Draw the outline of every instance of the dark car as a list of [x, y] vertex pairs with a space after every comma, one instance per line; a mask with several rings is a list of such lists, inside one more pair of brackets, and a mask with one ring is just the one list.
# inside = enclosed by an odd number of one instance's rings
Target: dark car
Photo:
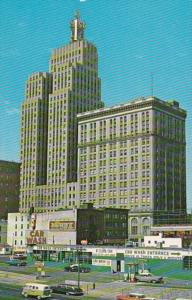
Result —
[[58, 284], [60, 285], [52, 286], [51, 285], [52, 292], [55, 293], [70, 295], [79, 296], [84, 295], [83, 290], [77, 286], [65, 284]]
[[[64, 269], [64, 271], [71, 272], [78, 272], [78, 265], [72, 265], [70, 266], [66, 266]], [[82, 273], [86, 273], [90, 272], [90, 268], [88, 267], [83, 266], [79, 266], [79, 271]]]

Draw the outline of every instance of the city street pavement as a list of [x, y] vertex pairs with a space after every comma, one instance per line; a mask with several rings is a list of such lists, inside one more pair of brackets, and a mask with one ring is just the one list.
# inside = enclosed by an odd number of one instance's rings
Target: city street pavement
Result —
[[[16, 287], [4, 286], [0, 285], [0, 299], [2, 300], [6, 300], [9, 296], [9, 299], [14, 299], [14, 297], [16, 297], [20, 299], [24, 299], [25, 298], [21, 295], [22, 289], [23, 288]], [[48, 299], [55, 300], [72, 300], [72, 299], [74, 300], [74, 296], [70, 296], [55, 294], [53, 294], [51, 298]], [[33, 300], [37, 298], [35, 298], [29, 297], [26, 299]], [[82, 299], [82, 297], [75, 297], [76, 300]]]
[[[63, 300], [80, 299], [88, 299], [116, 300], [116, 296], [119, 294], [127, 294], [131, 292], [135, 292], [145, 294], [146, 297], [152, 297], [157, 299], [166, 300], [172, 300], [176, 298], [183, 298], [191, 300], [192, 298], [192, 289], [174, 289], [168, 288], [162, 285], [155, 285], [153, 286], [143, 285], [136, 283], [129, 283], [121, 281], [116, 281], [112, 283], [107, 283], [97, 284], [95, 290], [92, 289], [87, 292], [85, 290], [85, 295], [80, 297], [75, 296], [58, 295], [60, 294], [53, 294], [51, 298], [52, 300], [57, 299]], [[15, 298], [18, 299], [24, 299], [21, 295], [22, 287], [16, 287], [10, 286], [5, 284], [5, 285], [0, 284], [0, 299], [5, 299], [6, 300], [8, 296], [10, 300]], [[29, 297], [28, 299], [34, 299]]]

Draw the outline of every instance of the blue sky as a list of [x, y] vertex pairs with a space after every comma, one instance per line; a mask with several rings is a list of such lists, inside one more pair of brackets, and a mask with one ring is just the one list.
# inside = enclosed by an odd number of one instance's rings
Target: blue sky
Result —
[[178, 100], [182, 108], [188, 110], [188, 116], [186, 125], [187, 139], [187, 185], [188, 207], [192, 209], [192, 156], [190, 152], [192, 145], [192, 107], [191, 103], [192, 95], [191, 85], [192, 79], [192, 0], [186, 0], [85, 0], [0, 0], [0, 7], [1, 16], [0, 27], [0, 107], [0, 159], [19, 161], [20, 119], [19, 112], [21, 103], [24, 98], [25, 81], [30, 73], [37, 71], [47, 71], [49, 59], [52, 49], [62, 46], [68, 42], [70, 38], [69, 22], [73, 18], [75, 10], [80, 9], [82, 18], [86, 23], [86, 38], [97, 46], [99, 55], [99, 73], [102, 80], [102, 98], [107, 106], [123, 103], [138, 96], [147, 96], [151, 94], [151, 72], [154, 76], [154, 95], [164, 100], [171, 99]]

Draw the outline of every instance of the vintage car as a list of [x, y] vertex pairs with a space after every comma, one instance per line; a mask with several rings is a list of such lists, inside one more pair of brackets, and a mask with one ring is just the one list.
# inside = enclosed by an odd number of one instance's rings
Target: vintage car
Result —
[[[73, 264], [75, 265], [66, 266], [64, 269], [64, 271], [69, 272], [78, 272], [78, 264]], [[87, 273], [90, 272], [91, 269], [89, 267], [81, 266], [80, 264], [79, 268], [79, 272], [83, 273]]]
[[65, 294], [67, 295], [80, 296], [84, 294], [82, 289], [77, 286], [66, 284], [59, 284], [55, 286], [51, 286], [51, 288], [53, 292], [54, 293]]

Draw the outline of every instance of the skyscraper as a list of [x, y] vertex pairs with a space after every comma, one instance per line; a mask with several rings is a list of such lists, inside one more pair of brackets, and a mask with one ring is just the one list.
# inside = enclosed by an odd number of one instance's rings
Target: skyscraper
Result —
[[71, 39], [69, 43], [63, 47], [53, 50], [50, 61], [49, 72], [42, 72], [34, 73], [29, 77], [26, 87], [26, 96], [22, 108], [21, 131], [21, 179], [20, 202], [20, 211], [27, 212], [31, 208], [38, 212], [46, 209], [51, 210], [61, 208], [77, 206], [77, 148], [77, 113], [99, 108], [103, 106], [101, 101], [100, 82], [98, 75], [98, 59], [97, 50], [95, 46], [84, 38], [85, 23], [81, 21], [78, 11], [74, 20], [70, 22], [71, 31]]
[[131, 101], [126, 104], [116, 106], [78, 114], [78, 121], [79, 126], [78, 155], [79, 159], [78, 168], [78, 177], [80, 196], [80, 203], [92, 202], [97, 207], [102, 207], [125, 208], [129, 209], [129, 238], [136, 239], [140, 238], [149, 233], [150, 228], [153, 223], [180, 223], [186, 212], [186, 184], [185, 125], [186, 111], [180, 108], [178, 101], [163, 101], [155, 97], [142, 97]]

